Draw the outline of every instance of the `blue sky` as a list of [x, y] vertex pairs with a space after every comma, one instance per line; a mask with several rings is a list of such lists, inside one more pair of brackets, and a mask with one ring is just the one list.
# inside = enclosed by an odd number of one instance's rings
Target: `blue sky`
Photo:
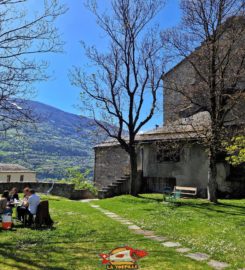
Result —
[[[53, 106], [61, 109], [65, 111], [77, 114], [86, 115], [86, 112], [81, 111], [78, 107], [80, 100], [79, 89], [71, 86], [68, 76], [69, 70], [74, 66], [81, 66], [86, 65], [87, 61], [83, 53], [80, 43], [81, 40], [85, 41], [87, 44], [99, 46], [102, 50], [105, 45], [105, 40], [100, 29], [96, 24], [94, 16], [85, 8], [84, 4], [85, 0], [60, 0], [60, 2], [65, 4], [69, 8], [68, 12], [57, 20], [56, 25], [62, 34], [62, 38], [65, 42], [64, 53], [60, 54], [53, 54], [45, 57], [49, 62], [49, 73], [53, 75], [50, 80], [35, 85], [37, 92], [33, 99]], [[163, 29], [177, 25], [180, 20], [179, 0], [167, 0], [166, 6], [158, 15], [155, 21], [160, 24], [162, 30]], [[157, 124], [162, 125], [162, 116], [159, 112], [144, 128], [144, 130], [152, 128]], [[108, 6], [109, 0], [97, 0], [102, 7]], [[31, 9], [38, 9], [37, 0], [34, 7], [32, 3]]]

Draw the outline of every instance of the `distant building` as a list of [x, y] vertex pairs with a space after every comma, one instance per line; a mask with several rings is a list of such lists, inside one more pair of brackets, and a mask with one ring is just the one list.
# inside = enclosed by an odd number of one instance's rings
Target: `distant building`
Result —
[[36, 172], [28, 169], [24, 167], [17, 164], [8, 164], [0, 163], [0, 183], [20, 182], [37, 182], [36, 177]]

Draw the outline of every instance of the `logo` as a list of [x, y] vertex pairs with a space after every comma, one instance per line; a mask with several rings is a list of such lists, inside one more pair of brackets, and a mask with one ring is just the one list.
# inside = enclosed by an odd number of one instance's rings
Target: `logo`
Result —
[[124, 247], [119, 247], [114, 249], [108, 254], [99, 254], [102, 259], [102, 265], [106, 265], [106, 269], [139, 269], [137, 262], [139, 259], [144, 257], [148, 255], [148, 253], [147, 252], [143, 250], [139, 250], [131, 248], [131, 247], [126, 246]]

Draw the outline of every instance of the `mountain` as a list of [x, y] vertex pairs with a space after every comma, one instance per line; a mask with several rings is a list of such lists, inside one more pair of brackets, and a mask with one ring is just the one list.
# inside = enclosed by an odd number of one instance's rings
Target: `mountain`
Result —
[[2, 134], [0, 139], [0, 162], [5, 163], [16, 163], [27, 167], [36, 171], [38, 179], [46, 179], [51, 178], [60, 179], [65, 176], [66, 168], [77, 166], [83, 171], [88, 168], [93, 169], [93, 146], [106, 138], [100, 134], [94, 121], [89, 118], [72, 114], [42, 103], [34, 101], [25, 101], [26, 105], [32, 109], [35, 115], [37, 115], [38, 121], [35, 126], [31, 125], [23, 127], [16, 135], [16, 131], [12, 130], [5, 135]]

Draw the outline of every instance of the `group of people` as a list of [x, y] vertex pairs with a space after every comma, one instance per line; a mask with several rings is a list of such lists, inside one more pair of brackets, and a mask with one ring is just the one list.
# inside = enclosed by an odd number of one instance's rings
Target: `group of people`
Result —
[[0, 201], [0, 215], [10, 212], [12, 212], [13, 203], [16, 199], [18, 202], [19, 198], [18, 192], [16, 188], [13, 188], [10, 192], [7, 190], [5, 190], [1, 196]]
[[13, 188], [10, 192], [7, 190], [4, 191], [0, 199], [0, 215], [9, 213], [13, 213], [12, 212], [13, 207], [17, 206], [17, 218], [18, 220], [23, 222], [26, 216], [27, 218], [28, 216], [27, 223], [30, 226], [33, 220], [33, 215], [36, 215], [38, 205], [39, 205], [40, 201], [40, 197], [36, 194], [34, 190], [27, 187], [23, 190], [24, 196], [24, 197], [20, 204], [19, 199], [19, 197], [18, 192], [16, 188]]

